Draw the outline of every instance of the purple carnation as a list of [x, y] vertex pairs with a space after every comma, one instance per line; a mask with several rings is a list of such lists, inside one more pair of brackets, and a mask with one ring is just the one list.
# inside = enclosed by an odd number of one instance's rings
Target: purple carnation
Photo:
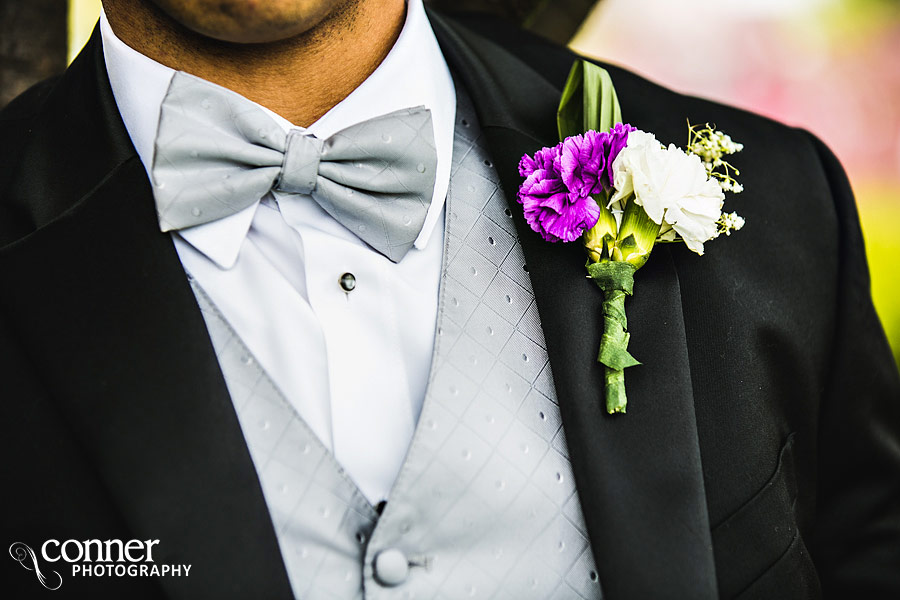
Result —
[[606, 166], [606, 143], [607, 134], [591, 130], [584, 133], [566, 138], [562, 143], [561, 158], [561, 172], [563, 180], [569, 190], [583, 197], [588, 195], [603, 192], [603, 183], [600, 178]]
[[545, 147], [537, 151], [533, 158], [529, 155], [524, 155], [520, 161], [519, 166], [519, 172], [522, 177], [528, 177], [536, 170], [554, 170], [559, 171], [559, 145], [552, 147]]
[[584, 230], [594, 226], [599, 218], [600, 213], [599, 206], [590, 196], [583, 196], [567, 188], [562, 178], [560, 162], [561, 144], [551, 148], [544, 148], [536, 153], [534, 158], [525, 155], [519, 163], [520, 173], [527, 178], [519, 189], [518, 200], [523, 205], [526, 219], [532, 229], [540, 234], [547, 241], [573, 241], [579, 238]]
[[613, 186], [612, 164], [619, 153], [626, 145], [628, 132], [634, 130], [632, 126], [619, 123], [608, 132], [599, 132], [590, 130], [582, 134], [569, 137], [563, 140], [561, 154], [562, 177], [568, 189], [582, 196], [601, 193], [604, 188], [609, 189]]
[[598, 222], [601, 208], [591, 196], [613, 188], [612, 163], [627, 143], [628, 133], [636, 128], [619, 123], [608, 132], [589, 131], [567, 138], [557, 146], [541, 148], [533, 157], [525, 154], [519, 162], [519, 174], [526, 178], [519, 190], [518, 200], [524, 207], [525, 217], [531, 228], [548, 241], [574, 241]]
[[606, 178], [611, 188], [614, 184], [613, 163], [621, 151], [626, 146], [629, 132], [638, 130], [629, 124], [617, 123], [608, 133], [609, 146], [607, 151]]

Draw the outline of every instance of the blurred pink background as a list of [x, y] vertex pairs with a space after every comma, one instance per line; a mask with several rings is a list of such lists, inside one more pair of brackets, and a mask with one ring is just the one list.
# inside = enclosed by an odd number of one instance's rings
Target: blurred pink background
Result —
[[869, 257], [875, 303], [899, 360], [900, 351], [900, 127], [900, 0], [605, 0], [597, 6], [570, 45], [579, 52], [627, 67], [671, 88], [740, 106], [812, 131], [833, 149], [847, 170], [857, 196]]

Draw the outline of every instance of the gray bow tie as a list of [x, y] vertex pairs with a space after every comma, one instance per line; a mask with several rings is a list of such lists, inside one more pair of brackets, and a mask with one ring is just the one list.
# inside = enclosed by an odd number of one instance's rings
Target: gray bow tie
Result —
[[430, 110], [421, 107], [399, 110], [349, 127], [322, 141], [297, 129], [286, 132], [265, 111], [241, 95], [179, 71], [173, 77], [161, 109], [152, 173], [155, 202], [162, 232], [204, 224], [235, 213], [255, 203], [270, 190], [309, 195], [336, 220], [393, 262], [399, 262], [412, 246], [423, 225], [433, 194], [437, 158]]

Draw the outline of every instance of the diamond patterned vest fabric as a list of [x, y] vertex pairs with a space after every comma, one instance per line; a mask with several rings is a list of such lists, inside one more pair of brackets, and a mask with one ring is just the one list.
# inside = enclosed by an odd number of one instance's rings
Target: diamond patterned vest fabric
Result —
[[262, 486], [295, 596], [307, 600], [330, 599], [394, 600], [439, 598], [528, 599], [599, 599], [602, 594], [575, 489], [544, 341], [524, 260], [498, 177], [485, 150], [470, 100], [459, 90], [452, 172], [446, 207], [446, 233], [436, 342], [426, 400], [406, 460], [380, 516], [279, 392], [196, 283], [194, 287]]

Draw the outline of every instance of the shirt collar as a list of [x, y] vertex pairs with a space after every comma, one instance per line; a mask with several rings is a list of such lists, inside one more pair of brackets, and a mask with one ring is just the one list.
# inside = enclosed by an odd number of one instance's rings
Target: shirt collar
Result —
[[[427, 245], [441, 215], [449, 183], [456, 104], [455, 88], [449, 71], [420, 0], [408, 0], [406, 20], [399, 37], [387, 56], [372, 74], [347, 97], [309, 127], [308, 131], [322, 138], [361, 121], [407, 107], [423, 105], [432, 111], [437, 157], [437, 167], [434, 194], [423, 228], [415, 243], [415, 248], [422, 249]], [[100, 29], [106, 66], [113, 93], [125, 126], [149, 177], [160, 109], [174, 71], [131, 48], [114, 35], [105, 14], [101, 12]], [[233, 215], [213, 222], [179, 231], [184, 239], [224, 269], [231, 268], [235, 263], [256, 211], [255, 204]], [[286, 130], [293, 127], [287, 120], [265, 109]]]

